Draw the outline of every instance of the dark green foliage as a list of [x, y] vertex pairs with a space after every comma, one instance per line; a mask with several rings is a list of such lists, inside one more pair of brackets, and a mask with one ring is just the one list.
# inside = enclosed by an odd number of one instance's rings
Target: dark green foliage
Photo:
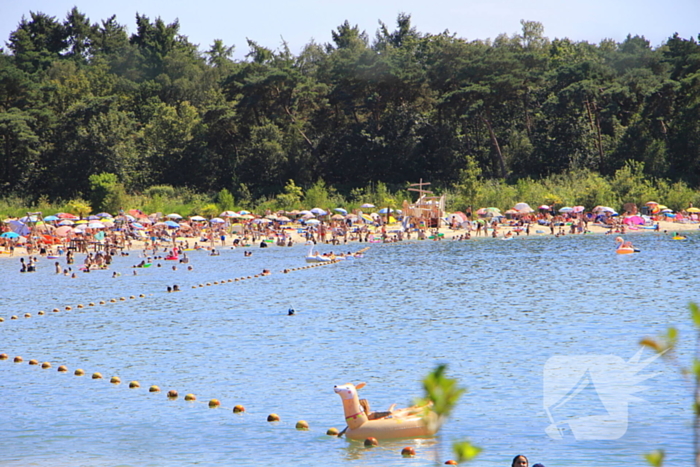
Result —
[[87, 197], [90, 176], [113, 173], [129, 194], [153, 185], [166, 185], [214, 194], [226, 187], [243, 203], [260, 196], [274, 199], [291, 179], [306, 190], [320, 179], [346, 193], [381, 181], [396, 189], [421, 178], [430, 180], [436, 190], [457, 186], [463, 206], [476, 199], [478, 183], [493, 179], [515, 182], [577, 172], [595, 172], [609, 178], [634, 160], [645, 178], [696, 188], [700, 185], [700, 49], [697, 40], [673, 36], [655, 50], [643, 36], [629, 36], [619, 44], [607, 39], [598, 44], [560, 39], [550, 41], [537, 21], [522, 21], [522, 31], [485, 41], [467, 41], [447, 32], [435, 35], [420, 33], [406, 13], [398, 15], [394, 28], [382, 22], [374, 38], [346, 21], [330, 32], [330, 43], [309, 43], [297, 57], [284, 44], [274, 51], [248, 39], [249, 52], [244, 61], [231, 60], [233, 48], [218, 40], [201, 52], [182, 33], [178, 19], [170, 23], [137, 14], [132, 36], [114, 16], [94, 23], [75, 7], [61, 21], [42, 13], [30, 13], [7, 38], [8, 53], [0, 52], [0, 185], [7, 194], [35, 197]]

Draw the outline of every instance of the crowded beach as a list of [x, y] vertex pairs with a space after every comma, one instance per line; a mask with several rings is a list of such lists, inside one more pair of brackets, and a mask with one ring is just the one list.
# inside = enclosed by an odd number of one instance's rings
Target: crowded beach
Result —
[[651, 200], [639, 209], [633, 205], [626, 205], [627, 211], [619, 213], [611, 207], [597, 206], [589, 210], [582, 206], [554, 208], [545, 204], [534, 208], [525, 203], [519, 203], [504, 212], [494, 207], [481, 208], [473, 212], [444, 213], [439, 203], [404, 205], [404, 210], [378, 209], [368, 203], [351, 214], [342, 208], [256, 213], [245, 211], [226, 211], [211, 219], [196, 215], [185, 218], [179, 214], [145, 213], [137, 209], [112, 214], [103, 212], [83, 218], [71, 213], [58, 213], [44, 216], [41, 212], [31, 213], [24, 217], [3, 219], [0, 229], [0, 256], [30, 256], [25, 269], [31, 272], [33, 256], [64, 257], [71, 262], [73, 254], [82, 253], [90, 258], [87, 268], [104, 268], [109, 265], [109, 257], [130, 250], [161, 250], [168, 252], [205, 249], [215, 255], [219, 248], [265, 248], [269, 246], [289, 247], [300, 244], [319, 244], [342, 245], [354, 242], [365, 243], [382, 243], [416, 240], [449, 240], [460, 241], [481, 238], [496, 238], [507, 239], [540, 235], [556, 236], [595, 234], [624, 234], [650, 232], [672, 235], [698, 229], [700, 210], [692, 206], [675, 213], [663, 205]]

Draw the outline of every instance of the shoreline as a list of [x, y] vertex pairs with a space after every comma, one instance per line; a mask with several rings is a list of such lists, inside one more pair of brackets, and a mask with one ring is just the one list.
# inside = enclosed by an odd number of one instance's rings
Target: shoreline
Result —
[[[493, 238], [492, 229], [488, 230], [488, 235], [476, 235], [472, 229], [470, 239], [455, 240], [456, 238], [467, 234], [467, 230], [463, 228], [453, 229], [449, 227], [442, 227], [438, 229], [430, 229], [429, 237], [437, 230], [442, 239], [426, 238], [425, 241], [466, 241], [480, 239], [504, 239], [507, 233], [513, 238], [550, 236], [552, 237], [567, 236], [596, 235], [611, 235], [618, 236], [647, 234], [672, 235], [677, 232], [685, 233], [700, 230], [700, 223], [678, 223], [666, 221], [659, 221], [659, 230], [640, 228], [633, 230], [626, 228], [624, 233], [597, 225], [590, 224], [586, 232], [571, 234], [569, 226], [556, 227], [553, 235], [549, 226], [539, 226], [531, 227], [529, 236], [524, 232], [516, 232], [517, 226], [499, 225], [497, 231], [497, 236]], [[292, 240], [295, 246], [307, 246], [307, 241], [303, 233], [299, 233], [296, 229], [290, 229], [285, 232]], [[12, 255], [0, 249], [0, 258], [16, 258], [27, 256], [26, 248], [16, 245], [14, 254]], [[131, 247], [125, 247], [119, 251], [129, 252], [143, 251], [147, 241], [131, 239]], [[348, 240], [346, 244], [342, 239], [339, 244], [315, 242], [316, 246], [326, 245], [337, 248], [344, 245], [357, 244], [363, 245], [373, 243], [355, 240]], [[219, 241], [214, 245], [214, 249], [231, 249], [233, 239], [242, 237], [236, 234], [230, 234], [226, 240], [226, 245], [221, 245]], [[399, 224], [389, 224], [386, 229], [388, 238], [397, 237]], [[191, 243], [201, 243], [202, 248], [210, 251], [211, 245], [207, 242], [202, 244], [198, 237], [186, 238]], [[258, 249], [260, 239], [245, 246], [237, 246], [236, 249], [241, 248]], [[420, 241], [413, 232], [410, 239], [404, 238], [398, 241], [407, 242]], [[381, 236], [381, 229], [378, 227], [370, 231], [370, 236]], [[160, 243], [158, 249], [165, 248], [172, 249], [172, 243]], [[40, 256], [35, 250], [31, 256]], [[278, 247], [273, 244], [269, 247]]]

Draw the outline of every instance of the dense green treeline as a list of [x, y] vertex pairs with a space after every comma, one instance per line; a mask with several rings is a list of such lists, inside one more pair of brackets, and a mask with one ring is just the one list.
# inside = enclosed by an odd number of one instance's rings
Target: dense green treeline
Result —
[[519, 180], [545, 180], [578, 172], [612, 179], [630, 162], [656, 185], [698, 188], [700, 182], [700, 46], [696, 40], [673, 36], [655, 50], [644, 37], [630, 36], [621, 44], [605, 39], [599, 44], [547, 38], [540, 23], [523, 21], [521, 33], [485, 41], [467, 41], [447, 32], [436, 35], [420, 33], [402, 13], [393, 28], [382, 23], [373, 38], [346, 22], [335, 29], [328, 44], [310, 43], [296, 56], [285, 45], [273, 51], [249, 39], [246, 61], [231, 60], [233, 48], [217, 40], [205, 51], [190, 43], [177, 21], [170, 24], [136, 14], [136, 30], [130, 36], [114, 16], [94, 23], [75, 8], [62, 20], [37, 12], [21, 21], [0, 55], [0, 189], [4, 196], [71, 198], [90, 196], [90, 177], [112, 174], [127, 194], [144, 193], [149, 187], [166, 185], [208, 194], [227, 189], [239, 200], [280, 195], [290, 179], [306, 189], [321, 180], [345, 194], [380, 182], [397, 189], [421, 178], [431, 180], [435, 189], [453, 189], [470, 199], [470, 183], [507, 184], [515, 189]]

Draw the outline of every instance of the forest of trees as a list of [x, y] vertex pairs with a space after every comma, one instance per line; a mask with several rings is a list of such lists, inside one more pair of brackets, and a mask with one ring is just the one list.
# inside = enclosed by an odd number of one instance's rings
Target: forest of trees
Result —
[[216, 39], [205, 51], [189, 42], [178, 21], [169, 24], [137, 14], [135, 33], [130, 35], [114, 16], [94, 23], [75, 7], [63, 20], [37, 12], [21, 20], [0, 54], [0, 195], [64, 198], [85, 196], [92, 176], [111, 173], [127, 192], [137, 193], [160, 184], [211, 194], [225, 188], [237, 197], [281, 194], [290, 179], [305, 188], [321, 181], [344, 192], [378, 182], [397, 188], [423, 177], [437, 188], [454, 186], [466, 172], [508, 183], [582, 171], [610, 177], [633, 161], [648, 177], [700, 187], [700, 46], [695, 39], [672, 36], [656, 49], [642, 36], [629, 36], [621, 43], [603, 39], [599, 44], [546, 38], [542, 24], [523, 20], [520, 33], [491, 40], [467, 41], [447, 32], [438, 35], [420, 33], [406, 14], [399, 15], [394, 26], [381, 23], [373, 38], [346, 21], [330, 33], [330, 43], [309, 43], [295, 56], [284, 43], [275, 51], [249, 40], [246, 60], [232, 60], [233, 48]]

